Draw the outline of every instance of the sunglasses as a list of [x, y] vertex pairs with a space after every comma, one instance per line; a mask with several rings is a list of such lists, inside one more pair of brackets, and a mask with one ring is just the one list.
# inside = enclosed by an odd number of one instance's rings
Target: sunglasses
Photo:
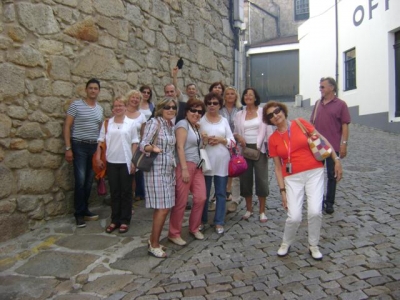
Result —
[[170, 109], [174, 110], [177, 110], [177, 106], [173, 105], [172, 106], [168, 105], [167, 105], [162, 108], [165, 110], [172, 110]]
[[198, 113], [199, 115], [203, 115], [204, 113], [204, 111], [203, 110], [193, 109], [195, 108], [191, 108], [188, 110], [192, 113]]
[[211, 101], [206, 104], [209, 106], [218, 106], [219, 104], [219, 102], [217, 102]]
[[150, 96], [151, 92], [149, 91], [143, 91], [142, 94], [149, 94]]
[[268, 114], [267, 115], [267, 119], [270, 120], [275, 116], [273, 115], [275, 115], [279, 114], [282, 110], [282, 108], [281, 107], [277, 107], [274, 111]]

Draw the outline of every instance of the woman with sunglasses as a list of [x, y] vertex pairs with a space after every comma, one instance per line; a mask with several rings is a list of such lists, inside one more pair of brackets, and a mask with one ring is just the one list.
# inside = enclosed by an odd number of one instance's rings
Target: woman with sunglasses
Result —
[[215, 230], [219, 234], [224, 234], [224, 222], [226, 202], [226, 188], [228, 177], [228, 166], [230, 158], [228, 147], [234, 139], [228, 121], [220, 115], [219, 111], [222, 106], [223, 102], [222, 96], [212, 93], [205, 95], [204, 102], [207, 108], [207, 113], [200, 119], [200, 126], [203, 140], [208, 157], [210, 161], [212, 170], [204, 173], [206, 185], [206, 203], [203, 210], [202, 223], [200, 230], [204, 229], [204, 225], [208, 223], [208, 200], [210, 193], [212, 181], [214, 181], [216, 201], [216, 209], [214, 219]]
[[[234, 120], [236, 115], [242, 108], [240, 101], [240, 97], [237, 91], [234, 87], [226, 87], [223, 96], [224, 103], [223, 106], [219, 111], [220, 115], [227, 119], [232, 132], [234, 132]], [[240, 182], [239, 177], [229, 177], [226, 190], [227, 197], [227, 201], [232, 201], [227, 207], [228, 212], [235, 212], [239, 203], [240, 199]]]
[[260, 106], [260, 96], [254, 88], [248, 88], [243, 91], [241, 101], [242, 105], [246, 105], [244, 109], [236, 114], [235, 121], [235, 131], [234, 135], [236, 140], [242, 149], [249, 148], [259, 153], [259, 157], [247, 157], [244, 155], [247, 162], [248, 168], [240, 177], [240, 195], [246, 199], [246, 212], [241, 219], [248, 220], [253, 214], [252, 200], [253, 194], [253, 176], [255, 179], [255, 192], [258, 197], [259, 203], [259, 221], [265, 223], [268, 219], [265, 213], [266, 198], [269, 194], [268, 183], [268, 159], [266, 145], [267, 138], [273, 133], [272, 126], [268, 126], [262, 122], [262, 109]]
[[[274, 160], [276, 176], [282, 198], [282, 204], [288, 215], [285, 226], [282, 243], [276, 255], [283, 257], [287, 255], [291, 245], [295, 240], [297, 231], [302, 219], [302, 210], [305, 192], [307, 199], [308, 233], [309, 251], [313, 259], [317, 260], [321, 260], [323, 256], [318, 248], [322, 218], [322, 205], [324, 189], [324, 174], [323, 163], [315, 159], [309, 147], [308, 139], [296, 122], [291, 122], [287, 119], [288, 115], [288, 110], [285, 104], [277, 102], [268, 102], [263, 109], [263, 120], [266, 124], [273, 125], [277, 127], [276, 131], [272, 134], [269, 140], [269, 151], [270, 157]], [[335, 175], [337, 182], [342, 178], [342, 169], [339, 157], [332, 150], [332, 158], [335, 163]], [[315, 127], [303, 119], [299, 119], [309, 132], [316, 132]], [[322, 135], [322, 139], [329, 143]]]
[[[140, 150], [147, 153], [154, 152], [158, 154], [150, 171], [144, 173], [146, 200], [146, 208], [154, 208], [151, 235], [148, 244], [148, 253], [159, 258], [164, 258], [168, 255], [164, 251], [164, 247], [160, 245], [159, 241], [166, 218], [170, 210], [175, 204], [175, 169], [176, 165], [175, 158], [175, 145], [176, 141], [173, 129], [174, 127], [172, 120], [176, 115], [177, 109], [177, 104], [175, 98], [163, 98], [157, 104], [155, 110], [155, 116], [148, 121], [145, 126], [143, 136], [140, 145]], [[155, 135], [156, 137], [153, 143], [152, 142]]]
[[145, 116], [147, 120], [150, 118], [154, 109], [154, 105], [151, 101], [152, 96], [152, 92], [151, 87], [147, 85], [142, 85], [139, 90], [142, 94], [142, 100], [140, 104], [140, 112], [142, 112]]
[[189, 231], [196, 239], [201, 240], [205, 238], [199, 230], [201, 219], [206, 198], [206, 192], [204, 176], [201, 167], [200, 149], [202, 145], [202, 141], [198, 122], [205, 112], [205, 105], [201, 100], [191, 99], [186, 104], [185, 108], [186, 114], [186, 118], [180, 121], [175, 125], [176, 145], [178, 161], [176, 172], [176, 186], [175, 190], [176, 196], [175, 206], [171, 210], [168, 239], [174, 243], [182, 246], [187, 244], [181, 237], [182, 225], [185, 209], [190, 191], [193, 196], [191, 212], [189, 218]]
[[[140, 141], [140, 132], [141, 127], [147, 120], [144, 114], [139, 110], [139, 106], [142, 100], [142, 93], [137, 90], [130, 90], [126, 95], [127, 103], [126, 116], [134, 121], [138, 136]], [[135, 193], [135, 200], [140, 200], [145, 198], [144, 185], [143, 173], [140, 169], [135, 172], [132, 188]]]

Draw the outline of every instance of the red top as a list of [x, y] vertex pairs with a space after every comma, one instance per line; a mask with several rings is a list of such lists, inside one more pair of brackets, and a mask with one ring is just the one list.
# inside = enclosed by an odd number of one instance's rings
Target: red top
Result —
[[[276, 130], [269, 139], [268, 144], [270, 157], [280, 157], [283, 162], [282, 167], [282, 174], [284, 177], [312, 169], [323, 167], [323, 163], [315, 159], [309, 147], [307, 138], [295, 121], [291, 121], [290, 128], [284, 133], [280, 133]], [[299, 118], [300, 122], [306, 127], [309, 132], [313, 132], [315, 130], [314, 126], [303, 119]], [[290, 174], [286, 173], [286, 164], [288, 161], [289, 147], [290, 149], [290, 161], [292, 165], [292, 173]], [[290, 142], [289, 139], [289, 131], [290, 133]]]

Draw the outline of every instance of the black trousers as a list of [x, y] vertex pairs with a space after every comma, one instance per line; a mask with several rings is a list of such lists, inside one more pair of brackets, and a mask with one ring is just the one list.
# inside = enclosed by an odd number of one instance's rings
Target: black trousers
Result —
[[131, 219], [132, 213], [132, 204], [133, 198], [132, 185], [133, 175], [128, 174], [128, 168], [125, 163], [119, 164], [111, 163], [107, 162], [107, 174], [110, 188], [111, 202], [111, 222], [118, 225], [125, 224], [129, 224]]

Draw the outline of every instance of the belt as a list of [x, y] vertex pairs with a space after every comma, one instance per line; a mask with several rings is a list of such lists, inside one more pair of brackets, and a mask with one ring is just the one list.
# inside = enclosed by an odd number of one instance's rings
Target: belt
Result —
[[96, 144], [99, 142], [96, 140], [85, 140], [74, 138], [72, 138], [73, 141], [82, 143], [91, 144]]

